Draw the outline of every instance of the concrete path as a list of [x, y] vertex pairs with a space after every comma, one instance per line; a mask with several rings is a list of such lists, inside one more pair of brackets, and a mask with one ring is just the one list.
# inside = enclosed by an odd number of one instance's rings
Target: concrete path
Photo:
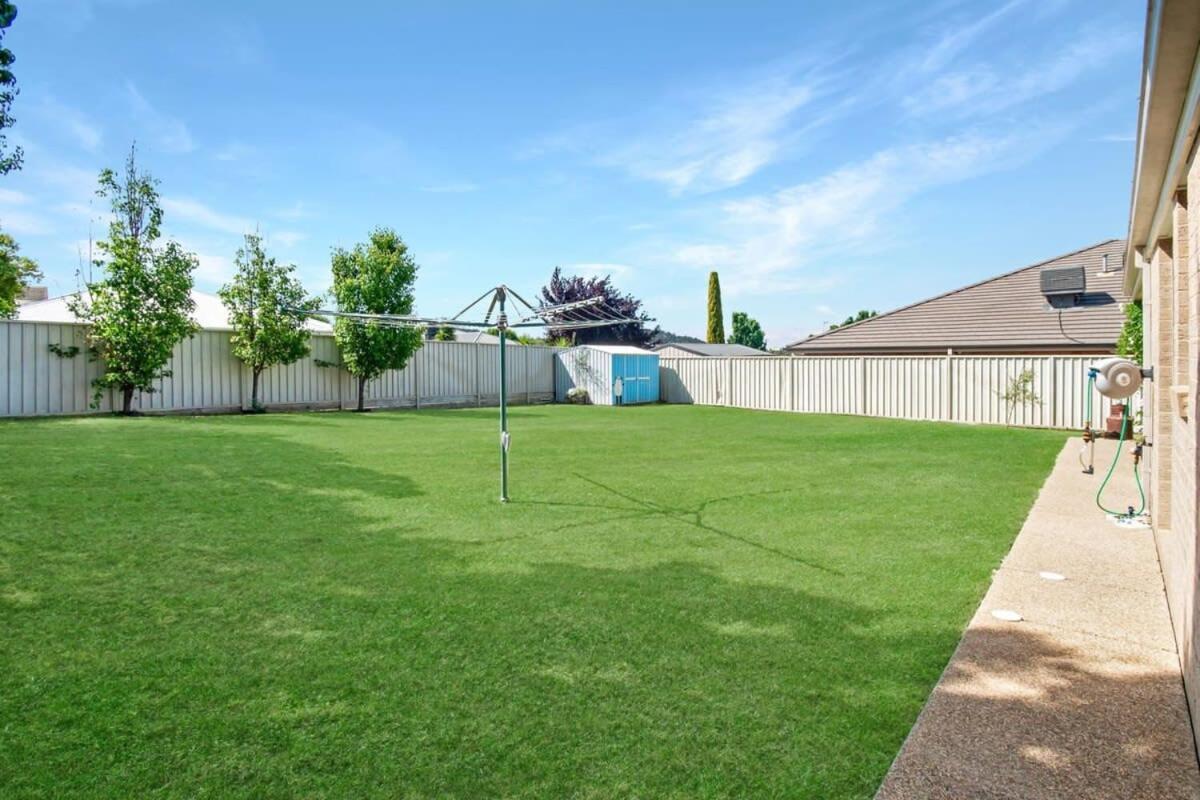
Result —
[[[1077, 459], [1082, 442], [1074, 438], [1065, 446], [1019, 535], [879, 791], [877, 800], [1094, 798], [1114, 800], [1200, 798], [1200, 776], [1155, 547], [1151, 532], [1118, 529], [1095, 508], [1094, 495], [1117, 445], [1112, 441], [1096, 443], [1096, 476], [1083, 475]], [[1129, 461], [1123, 460], [1106, 494], [1109, 507], [1122, 507], [1137, 498]], [[994, 609], [1020, 612], [1023, 622], [1003, 622], [993, 617]], [[1066, 581], [1052, 581], [1038, 574], [1046, 571], [1065, 575]]]

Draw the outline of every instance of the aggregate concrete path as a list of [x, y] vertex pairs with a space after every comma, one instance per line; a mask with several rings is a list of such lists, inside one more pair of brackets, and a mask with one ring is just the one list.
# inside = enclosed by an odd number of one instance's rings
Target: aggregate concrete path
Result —
[[[1096, 443], [1096, 476], [1083, 475], [1078, 459], [1082, 441], [1072, 438], [1064, 448], [1012, 548], [878, 792], [877, 800], [1096, 798], [1114, 800], [1200, 798], [1200, 774], [1152, 532], [1116, 528], [1096, 509], [1093, 497], [1116, 448], [1114, 441]], [[1122, 507], [1137, 497], [1129, 461], [1123, 459], [1106, 494], [1109, 507]], [[993, 610], [1017, 611], [1024, 620], [1008, 623], [993, 617]], [[1063, 581], [1047, 580], [1041, 572], [1064, 574]]]

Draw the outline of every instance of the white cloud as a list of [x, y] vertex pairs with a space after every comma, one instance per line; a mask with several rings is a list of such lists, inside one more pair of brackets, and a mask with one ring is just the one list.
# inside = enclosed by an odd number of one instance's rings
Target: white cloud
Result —
[[565, 274], [574, 274], [591, 277], [602, 277], [606, 276], [621, 277], [628, 277], [634, 271], [632, 266], [616, 263], [574, 263], [561, 265]]
[[425, 192], [434, 193], [447, 193], [452, 194], [469, 193], [477, 191], [479, 187], [476, 183], [470, 182], [451, 182], [447, 183], [425, 186], [421, 190]]
[[297, 220], [309, 218], [315, 214], [301, 201], [298, 201], [291, 206], [273, 212], [273, 216], [286, 220]]
[[924, 48], [915, 65], [919, 71], [929, 73], [940, 71], [1005, 16], [1028, 2], [1028, 0], [1011, 0], [983, 16], [953, 28], [945, 30], [935, 43], [931, 46]]
[[141, 129], [146, 131], [150, 139], [165, 151], [173, 153], [189, 153], [195, 149], [195, 143], [188, 128], [184, 122], [155, 108], [145, 97], [132, 82], [126, 82], [127, 98], [135, 118]]
[[637, 135], [625, 144], [602, 154], [599, 159], [601, 163], [623, 169], [635, 177], [663, 184], [674, 194], [690, 191], [707, 191], [739, 185], [779, 157], [795, 132], [791, 130], [795, 114], [820, 94], [819, 82], [810, 75], [799, 79], [785, 72], [712, 95], [700, 111], [682, 122], [663, 126], [649, 134]]
[[220, 232], [239, 236], [255, 229], [255, 223], [248, 219], [219, 212], [198, 201], [188, 198], [180, 198], [162, 197], [161, 202], [168, 223], [178, 219]]
[[978, 63], [958, 71], [944, 73], [902, 99], [901, 104], [908, 113], [916, 115], [944, 115], [948, 113], [991, 114], [1023, 104], [1042, 96], [1060, 91], [1079, 80], [1084, 74], [1101, 66], [1135, 44], [1135, 39], [1126, 31], [1093, 31], [1064, 47], [1058, 48], [1053, 56], [1044, 61], [1021, 68], [1017, 65]]
[[598, 165], [622, 170], [633, 177], [664, 185], [673, 194], [714, 191], [739, 185], [784, 155], [805, 132], [828, 121], [841, 110], [841, 101], [828, 102], [797, 125], [798, 113], [832, 91], [832, 83], [815, 72], [804, 72], [793, 65], [776, 63], [737, 81], [691, 93], [686, 99], [669, 98], [642, 114], [621, 120], [580, 124], [547, 135], [525, 145], [516, 154], [522, 160], [566, 152], [585, 155]]
[[307, 238], [307, 234], [295, 231], [279, 231], [270, 234], [269, 239], [274, 244], [278, 244], [284, 247], [293, 247]]
[[198, 265], [194, 275], [197, 281], [215, 289], [231, 279], [234, 273], [234, 267], [233, 260], [227, 256], [193, 251], [198, 261]]
[[81, 111], [66, 105], [52, 97], [46, 95], [35, 108], [34, 113], [43, 118], [57, 131], [63, 132], [82, 149], [90, 153], [97, 152], [103, 140], [102, 130], [98, 124]]
[[0, 205], [24, 205], [29, 203], [31, 198], [25, 193], [13, 189], [0, 188]]
[[48, 219], [39, 214], [27, 211], [4, 208], [0, 210], [0, 229], [19, 236], [45, 235], [53, 232], [53, 227]]
[[227, 144], [212, 155], [215, 160], [228, 162], [239, 161], [249, 157], [254, 154], [255, 150], [250, 146], [240, 142], [235, 141]]
[[666, 259], [686, 267], [721, 270], [723, 285], [730, 294], [821, 290], [836, 284], [837, 275], [811, 276], [801, 269], [812, 261], [834, 257], [847, 246], [867, 247], [880, 242], [883, 223], [912, 197], [930, 189], [1009, 167], [1030, 159], [1063, 137], [1067, 130], [1054, 127], [1040, 128], [1029, 126], [1015, 132], [996, 135], [968, 134], [920, 144], [883, 149], [864, 161], [849, 164], [819, 178], [769, 194], [754, 196], [720, 204], [714, 227], [720, 234], [717, 241], [681, 243], [668, 249]]

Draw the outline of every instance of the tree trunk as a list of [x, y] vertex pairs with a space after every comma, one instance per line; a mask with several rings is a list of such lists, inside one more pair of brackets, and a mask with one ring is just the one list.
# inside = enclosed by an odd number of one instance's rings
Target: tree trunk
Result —
[[132, 411], [132, 403], [135, 386], [126, 384], [121, 386], [122, 394], [122, 415], [131, 415]]
[[360, 376], [358, 379], [358, 394], [357, 411], [361, 412], [364, 411], [364, 392], [366, 380], [367, 380], [365, 376]]
[[261, 408], [259, 403], [258, 392], [261, 373], [262, 369], [256, 366], [252, 371], [252, 410], [257, 411]]

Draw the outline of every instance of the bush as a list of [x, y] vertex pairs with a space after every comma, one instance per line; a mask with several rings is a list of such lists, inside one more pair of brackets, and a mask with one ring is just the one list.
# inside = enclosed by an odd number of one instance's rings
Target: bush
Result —
[[587, 390], [580, 387], [576, 387], [568, 390], [566, 394], [566, 402], [573, 404], [588, 404], [590, 400]]

